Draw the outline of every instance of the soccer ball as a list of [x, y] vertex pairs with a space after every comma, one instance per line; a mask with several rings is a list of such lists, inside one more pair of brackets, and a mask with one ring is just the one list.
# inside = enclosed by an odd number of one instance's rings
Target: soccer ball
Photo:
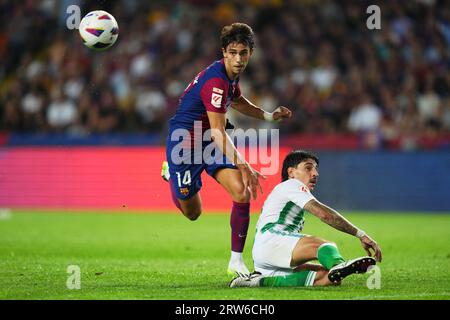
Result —
[[104, 50], [112, 46], [117, 41], [119, 30], [117, 22], [113, 16], [105, 11], [97, 10], [89, 13], [81, 20], [79, 27], [79, 32], [85, 46], [91, 49], [98, 50]]

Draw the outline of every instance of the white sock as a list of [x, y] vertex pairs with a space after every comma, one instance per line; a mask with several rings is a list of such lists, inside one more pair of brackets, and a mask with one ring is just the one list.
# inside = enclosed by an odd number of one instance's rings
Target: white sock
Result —
[[243, 253], [241, 252], [237, 252], [231, 251], [231, 255], [230, 262], [243, 262]]

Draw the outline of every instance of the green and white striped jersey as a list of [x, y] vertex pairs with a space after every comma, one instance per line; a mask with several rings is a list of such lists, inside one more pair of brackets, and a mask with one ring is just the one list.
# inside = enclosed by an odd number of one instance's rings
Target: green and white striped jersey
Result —
[[304, 212], [303, 208], [306, 203], [315, 198], [311, 193], [308, 187], [303, 183], [296, 179], [288, 179], [275, 187], [269, 195], [264, 203], [261, 214], [257, 223], [257, 230], [261, 232], [269, 231], [283, 234], [292, 233], [297, 233], [302, 231], [304, 222]]

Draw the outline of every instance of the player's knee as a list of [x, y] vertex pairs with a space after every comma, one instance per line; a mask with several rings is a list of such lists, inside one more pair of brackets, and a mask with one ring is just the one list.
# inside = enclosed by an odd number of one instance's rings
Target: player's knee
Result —
[[334, 242], [326, 240], [316, 237], [314, 237], [314, 242], [313, 246], [315, 247], [316, 253], [320, 247], [326, 244], [336, 246], [336, 244]]
[[318, 246], [326, 244], [329, 245], [337, 247], [336, 243], [331, 241], [323, 240], [321, 238], [322, 243]]
[[246, 191], [243, 184], [241, 183], [237, 183], [239, 184], [235, 184], [230, 194], [233, 200], [233, 201], [241, 203], [246, 203], [250, 201], [250, 196], [248, 192], [246, 192]]
[[337, 244], [335, 242], [329, 241], [324, 242], [327, 243], [329, 245], [331, 245], [337, 248]]
[[199, 209], [191, 209], [183, 211], [183, 213], [189, 220], [194, 221], [198, 219], [198, 218], [201, 214], [201, 210]]
[[243, 203], [248, 203], [250, 200], [250, 196], [247, 194], [237, 194], [239, 195], [235, 195], [232, 197], [234, 202]]

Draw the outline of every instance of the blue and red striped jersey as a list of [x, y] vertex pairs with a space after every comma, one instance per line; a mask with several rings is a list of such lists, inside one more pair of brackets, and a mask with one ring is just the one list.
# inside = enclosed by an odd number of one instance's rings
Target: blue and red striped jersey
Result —
[[202, 121], [202, 127], [205, 131], [210, 128], [209, 121], [207, 115], [207, 111], [212, 112], [225, 113], [230, 105], [232, 100], [240, 97], [241, 93], [239, 85], [239, 77], [235, 80], [230, 80], [227, 76], [223, 59], [214, 62], [209, 66], [198, 74], [187, 87], [179, 100], [179, 104], [175, 114], [170, 120], [170, 131], [181, 128], [191, 131], [194, 125], [194, 121]]

